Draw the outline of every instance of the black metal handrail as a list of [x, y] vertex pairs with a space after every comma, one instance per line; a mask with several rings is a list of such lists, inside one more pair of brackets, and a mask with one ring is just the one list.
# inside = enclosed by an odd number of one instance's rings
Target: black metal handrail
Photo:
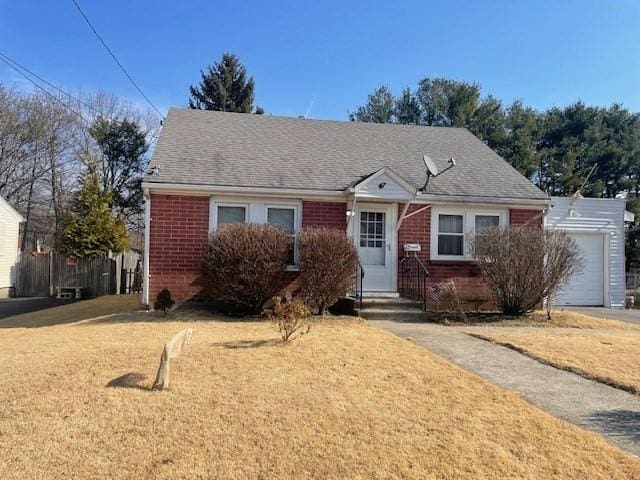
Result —
[[354, 294], [355, 298], [359, 305], [358, 307], [361, 311], [363, 303], [363, 281], [365, 274], [364, 270], [358, 258], [356, 269], [356, 273], [354, 279], [353, 296]]
[[399, 293], [402, 297], [409, 298], [413, 300], [417, 300], [421, 302], [425, 311], [427, 310], [427, 280], [429, 276], [429, 271], [415, 253], [414, 255], [405, 255], [400, 259], [399, 280]]

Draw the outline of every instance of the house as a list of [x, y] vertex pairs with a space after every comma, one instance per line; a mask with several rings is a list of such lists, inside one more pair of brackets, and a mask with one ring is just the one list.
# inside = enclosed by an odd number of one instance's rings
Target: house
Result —
[[611, 198], [583, 198], [579, 195], [572, 197], [552, 197], [550, 207], [545, 219], [546, 228], [566, 230], [580, 248], [583, 261], [582, 271], [574, 275], [553, 300], [556, 305], [571, 306], [601, 306], [613, 308], [623, 308], [625, 304], [625, 216], [631, 213], [625, 211], [626, 199]]
[[[168, 288], [180, 302], [196, 295], [201, 253], [209, 233], [225, 222], [274, 222], [292, 233], [303, 227], [331, 227], [347, 231], [358, 248], [365, 273], [363, 288], [367, 295], [398, 296], [401, 258], [416, 254], [428, 270], [433, 283], [452, 278], [463, 296], [471, 298], [488, 294], [467, 247], [467, 235], [493, 225], [542, 225], [543, 212], [550, 202], [547, 196], [466, 129], [331, 121], [180, 109], [170, 109], [151, 161], [151, 170], [142, 181], [145, 198], [145, 277], [143, 299], [147, 305], [164, 286]], [[435, 177], [428, 178], [424, 158], [426, 154], [441, 172], [455, 160], [455, 167]]]
[[18, 248], [19, 224], [25, 220], [4, 198], [0, 197], [0, 298], [7, 298], [15, 285], [16, 277], [16, 264], [18, 257]]

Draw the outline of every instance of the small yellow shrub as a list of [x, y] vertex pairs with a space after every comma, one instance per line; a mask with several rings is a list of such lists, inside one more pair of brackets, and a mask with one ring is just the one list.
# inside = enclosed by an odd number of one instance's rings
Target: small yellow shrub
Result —
[[295, 339], [309, 332], [311, 327], [308, 321], [310, 314], [310, 309], [301, 301], [296, 299], [290, 302], [283, 302], [282, 298], [277, 296], [273, 298], [273, 313], [271, 316], [271, 322], [277, 329], [282, 338], [286, 342]]

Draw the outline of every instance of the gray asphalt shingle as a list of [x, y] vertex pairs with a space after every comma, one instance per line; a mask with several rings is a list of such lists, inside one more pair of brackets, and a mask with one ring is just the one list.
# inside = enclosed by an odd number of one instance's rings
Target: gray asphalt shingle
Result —
[[297, 188], [341, 191], [366, 176], [385, 166], [389, 167], [417, 189], [423, 186], [425, 179], [424, 154], [429, 155], [442, 170], [450, 157], [456, 158], [456, 168], [430, 181], [427, 193], [444, 195], [539, 199], [547, 196], [466, 129], [345, 122], [171, 108], [169, 112], [150, 164], [159, 168], [159, 175], [145, 176], [145, 182], [248, 187]]

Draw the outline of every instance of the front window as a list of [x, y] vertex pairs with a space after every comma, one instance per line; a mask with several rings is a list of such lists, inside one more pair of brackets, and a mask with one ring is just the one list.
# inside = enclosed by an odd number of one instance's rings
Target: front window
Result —
[[496, 208], [460, 208], [433, 206], [432, 210], [431, 223], [431, 245], [430, 250], [431, 260], [473, 261], [467, 239], [472, 236], [481, 234], [489, 228], [506, 226], [508, 217], [508, 210]]
[[438, 255], [445, 255], [462, 256], [464, 253], [464, 215], [458, 215], [442, 214], [438, 216]]
[[295, 214], [296, 212], [295, 207], [267, 207], [267, 223], [280, 227], [290, 235], [291, 243], [287, 261], [288, 265], [295, 265], [295, 235], [296, 229]]
[[496, 227], [500, 225], [500, 215], [475, 215], [475, 233], [479, 234], [483, 231], [489, 228]]
[[217, 219], [216, 226], [219, 227], [224, 224], [243, 223], [247, 222], [247, 207], [243, 205], [217, 205]]

